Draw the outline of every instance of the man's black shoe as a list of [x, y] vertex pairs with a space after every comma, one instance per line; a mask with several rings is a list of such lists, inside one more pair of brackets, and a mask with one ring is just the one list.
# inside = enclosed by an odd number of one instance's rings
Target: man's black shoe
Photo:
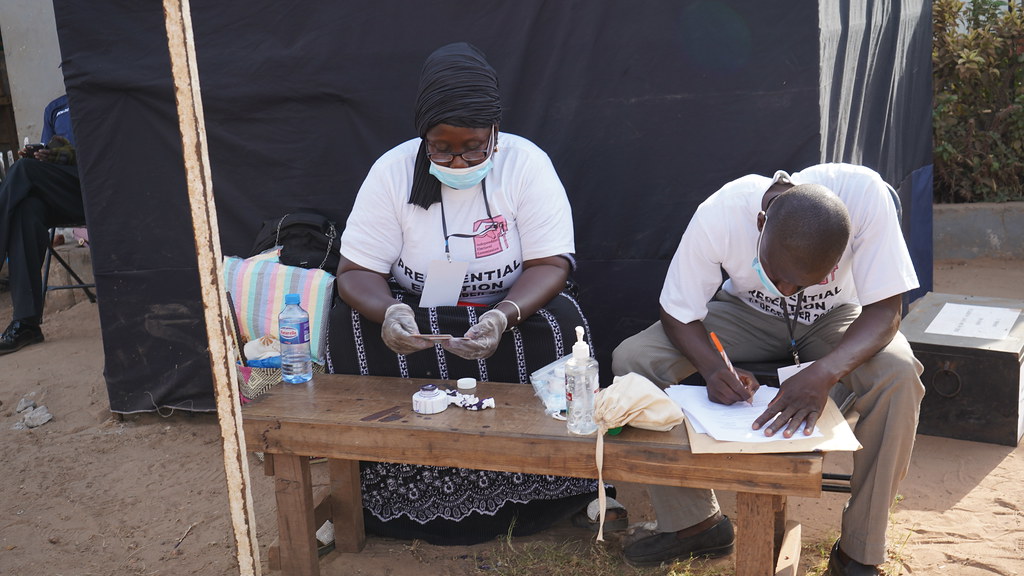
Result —
[[15, 320], [7, 328], [0, 337], [0, 355], [9, 354], [29, 345], [43, 342], [44, 338], [40, 328], [36, 326], [31, 325]]
[[687, 559], [693, 557], [714, 558], [730, 554], [734, 548], [735, 538], [733, 526], [728, 517], [718, 515], [702, 522], [710, 526], [690, 536], [680, 536], [680, 532], [669, 532], [659, 533], [640, 539], [624, 548], [623, 553], [627, 563], [636, 566], [656, 566], [678, 559]]
[[847, 556], [841, 549], [839, 543], [838, 539], [833, 546], [830, 555], [827, 576], [879, 576], [881, 573], [877, 566], [861, 564]]

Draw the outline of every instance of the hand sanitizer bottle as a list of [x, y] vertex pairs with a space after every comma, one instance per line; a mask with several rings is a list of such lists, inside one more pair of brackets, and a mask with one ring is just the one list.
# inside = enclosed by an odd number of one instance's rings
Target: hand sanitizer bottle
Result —
[[577, 341], [572, 348], [572, 356], [565, 364], [566, 399], [567, 411], [567, 428], [569, 433], [575, 435], [591, 435], [597, 431], [597, 426], [594, 421], [595, 399], [595, 394], [599, 387], [598, 378], [598, 362], [590, 355], [590, 347], [583, 340], [584, 328], [579, 325], [576, 329]]

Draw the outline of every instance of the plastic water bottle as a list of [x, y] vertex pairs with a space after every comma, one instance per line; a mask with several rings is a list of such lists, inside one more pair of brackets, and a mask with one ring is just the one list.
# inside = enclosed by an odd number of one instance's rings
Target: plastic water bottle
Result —
[[282, 380], [287, 383], [304, 383], [312, 380], [312, 366], [310, 350], [310, 337], [309, 318], [307, 313], [300, 305], [300, 294], [286, 294], [285, 299], [285, 306], [279, 316], [279, 334], [281, 349], [281, 360]]
[[577, 341], [572, 348], [572, 357], [565, 363], [565, 373], [567, 416], [567, 428], [569, 433], [575, 435], [589, 435], [597, 432], [597, 426], [594, 420], [595, 402], [595, 394], [599, 388], [598, 375], [598, 362], [590, 355], [590, 347], [583, 340], [584, 328], [576, 326]]

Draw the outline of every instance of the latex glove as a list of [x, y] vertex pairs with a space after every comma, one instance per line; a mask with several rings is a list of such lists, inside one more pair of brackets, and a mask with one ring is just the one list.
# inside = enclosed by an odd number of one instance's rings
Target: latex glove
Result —
[[442, 347], [456, 355], [469, 360], [487, 358], [493, 355], [507, 326], [507, 316], [498, 310], [489, 310], [480, 317], [479, 322], [467, 331], [464, 338], [450, 340], [442, 342]]
[[406, 355], [434, 346], [431, 341], [418, 337], [419, 332], [415, 320], [414, 312], [409, 305], [402, 303], [392, 304], [387, 308], [381, 331], [382, 339], [389, 348], [399, 354]]

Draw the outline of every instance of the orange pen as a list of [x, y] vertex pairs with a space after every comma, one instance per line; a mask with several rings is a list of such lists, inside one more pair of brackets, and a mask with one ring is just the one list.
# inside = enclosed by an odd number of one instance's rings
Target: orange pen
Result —
[[[739, 379], [738, 374], [737, 374], [720, 341], [714, 332], [710, 332], [710, 336], [714, 344], [729, 370], [735, 376]], [[753, 406], [753, 395], [752, 393], [749, 399], [748, 397], [748, 403]], [[750, 392], [749, 388], [747, 392]]]

